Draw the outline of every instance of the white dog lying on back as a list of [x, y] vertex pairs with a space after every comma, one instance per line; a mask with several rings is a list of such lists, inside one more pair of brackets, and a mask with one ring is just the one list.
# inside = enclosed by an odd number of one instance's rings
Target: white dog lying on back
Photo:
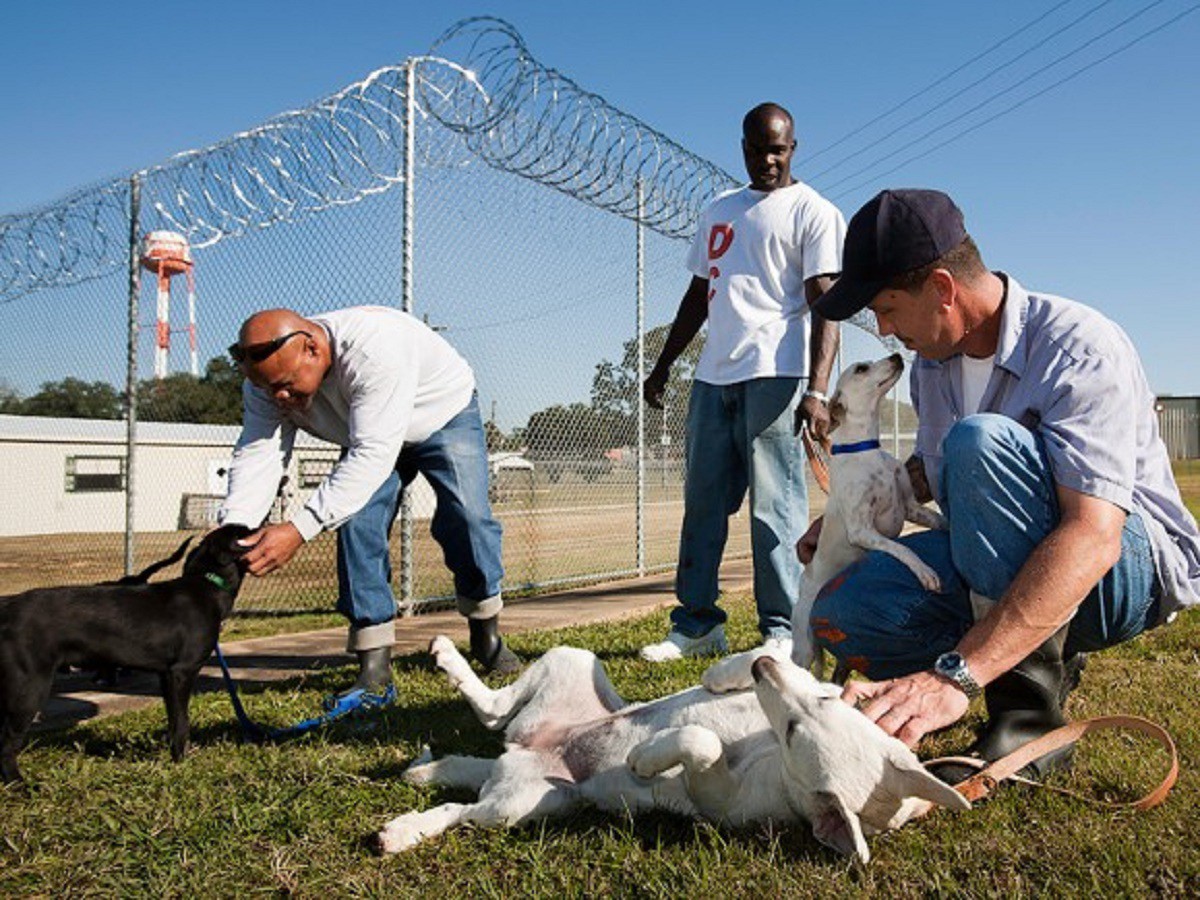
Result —
[[944, 529], [947, 523], [941, 515], [917, 502], [906, 467], [880, 447], [879, 403], [903, 373], [904, 362], [898, 353], [871, 363], [857, 363], [842, 371], [830, 402], [831, 434], [836, 433], [830, 461], [830, 491], [814, 556], [803, 572], [799, 597], [793, 611], [793, 662], [810, 669], [819, 659], [810, 624], [811, 611], [818, 593], [831, 578], [872, 550], [884, 551], [908, 567], [927, 590], [936, 591], [941, 586], [937, 574], [912, 551], [893, 539], [899, 535], [906, 520], [931, 528]]
[[479, 791], [475, 804], [449, 803], [394, 818], [373, 839], [379, 852], [399, 852], [461, 824], [505, 828], [562, 814], [585, 803], [616, 812], [663, 809], [735, 826], [767, 821], [782, 824], [808, 819], [818, 839], [842, 853], [869, 860], [865, 835], [897, 827], [936, 804], [959, 808], [970, 807], [962, 796], [926, 772], [910, 750], [841, 699], [838, 687], [817, 682], [808, 671], [770, 655], [742, 656], [743, 666], [723, 664], [718, 677], [704, 676], [720, 694], [699, 686], [649, 703], [628, 705], [619, 697], [593, 653], [568, 647], [552, 648], [510, 685], [494, 691], [479, 680], [448, 638], [438, 636], [430, 645], [437, 664], [459, 688], [486, 727], [505, 730], [506, 751], [497, 759], [450, 756], [433, 761], [427, 750], [403, 775], [410, 783], [451, 785]]

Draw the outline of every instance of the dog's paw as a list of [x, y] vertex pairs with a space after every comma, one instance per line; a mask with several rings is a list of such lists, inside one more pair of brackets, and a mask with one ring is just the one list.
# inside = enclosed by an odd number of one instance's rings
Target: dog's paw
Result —
[[405, 816], [391, 823], [374, 835], [368, 838], [367, 843], [371, 850], [378, 855], [399, 853], [412, 848], [425, 839], [425, 834], [413, 823], [404, 822]]
[[418, 755], [401, 774], [402, 780], [406, 783], [416, 785], [425, 785], [431, 783], [432, 768], [431, 764], [434, 760], [431, 750], [428, 745], [423, 745]]
[[936, 593], [941, 591], [941, 582], [939, 577], [935, 571], [926, 566], [922, 566], [915, 574], [916, 574], [921, 585], [925, 590]]
[[446, 635], [437, 635], [431, 641], [429, 647], [429, 652], [434, 658], [436, 663], [440, 665], [444, 656], [451, 653], [457, 652], [453, 643]]
[[718, 694], [734, 692], [744, 690], [753, 686], [753, 679], [751, 675], [751, 666], [755, 658], [764, 651], [749, 651], [725, 658], [708, 667], [704, 672], [701, 679], [703, 687], [711, 693]]
[[627, 755], [626, 760], [626, 766], [635, 776], [642, 779], [646, 779], [651, 777], [656, 773], [645, 766], [645, 754], [640, 745], [632, 748]]
[[438, 635], [430, 643], [429, 651], [433, 658], [435, 666], [452, 677], [457, 669], [462, 658], [454, 643], [447, 637], [443, 635]]
[[648, 742], [644, 742], [631, 748], [626, 757], [626, 765], [635, 776], [641, 779], [651, 779], [661, 771], [656, 764], [649, 751]]

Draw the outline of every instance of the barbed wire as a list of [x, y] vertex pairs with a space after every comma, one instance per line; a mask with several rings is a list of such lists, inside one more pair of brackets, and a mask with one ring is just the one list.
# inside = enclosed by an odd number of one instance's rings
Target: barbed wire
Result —
[[[126, 269], [129, 259], [130, 180], [135, 174], [141, 181], [142, 209], [139, 231], [166, 229], [184, 234], [193, 249], [361, 200], [402, 183], [408, 64], [413, 64], [418, 132], [444, 129], [461, 140], [416, 140], [421, 166], [463, 166], [478, 158], [492, 167], [547, 186], [676, 239], [691, 237], [704, 206], [720, 192], [740, 184], [732, 175], [535, 59], [513, 25], [492, 16], [460, 20], [437, 39], [429, 54], [376, 70], [365, 78], [303, 109], [286, 112], [207, 148], [180, 153], [161, 164], [77, 192], [60, 201], [25, 213], [0, 217], [0, 304], [40, 289], [65, 286]], [[853, 324], [876, 334], [869, 316], [858, 315]]]
[[437, 102], [428, 102], [424, 93], [431, 81], [425, 78], [418, 89], [422, 105], [446, 127], [462, 135], [470, 149], [494, 167], [526, 177], [631, 220], [639, 220], [639, 189], [643, 198], [642, 224], [670, 237], [691, 237], [702, 209], [718, 192], [738, 186], [740, 182], [727, 172], [575, 83], [560, 72], [542, 65], [532, 56], [518, 32], [508, 22], [492, 17], [476, 17], [455, 24], [436, 41], [430, 52], [456, 60], [471, 70], [483, 90], [474, 90], [465, 82], [447, 86]]
[[[183, 152], [161, 164], [73, 193], [64, 199], [29, 212], [0, 217], [0, 303], [41, 288], [71, 284], [124, 269], [128, 264], [130, 178], [141, 179], [142, 230], [167, 229], [182, 233], [196, 250], [228, 238], [364, 199], [402, 182], [407, 63], [385, 68], [304, 109], [287, 112], [205, 149]], [[499, 19], [475, 18], [455, 24], [434, 45], [435, 56], [415, 57], [419, 129], [438, 124], [458, 135], [471, 153], [494, 167], [528, 178], [630, 219], [637, 219], [639, 186], [644, 195], [644, 224], [671, 236], [689, 236], [704, 202], [737, 182], [725, 172], [534, 59], [513, 26]], [[465, 164], [450, 141], [418, 141], [423, 165]]]

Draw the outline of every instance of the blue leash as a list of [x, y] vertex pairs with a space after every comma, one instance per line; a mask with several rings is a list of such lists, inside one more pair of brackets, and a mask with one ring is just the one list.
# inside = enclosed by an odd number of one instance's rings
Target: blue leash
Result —
[[305, 734], [357, 713], [367, 712], [388, 706], [396, 701], [398, 694], [395, 684], [389, 684], [382, 693], [374, 693], [361, 688], [350, 691], [344, 694], [327, 697], [324, 702], [324, 711], [319, 715], [283, 728], [267, 728], [253, 721], [246, 712], [241, 702], [227, 663], [218, 643], [215, 649], [216, 655], [221, 668], [223, 681], [227, 690], [245, 742], [256, 743], [285, 740]]

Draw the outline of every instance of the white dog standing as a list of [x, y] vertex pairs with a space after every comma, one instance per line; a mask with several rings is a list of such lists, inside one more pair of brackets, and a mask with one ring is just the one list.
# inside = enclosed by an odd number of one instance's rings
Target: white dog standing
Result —
[[908, 567], [927, 590], [936, 591], [940, 586], [938, 575], [913, 552], [893, 539], [899, 535], [906, 520], [930, 528], [944, 529], [947, 523], [942, 515], [918, 503], [905, 466], [880, 447], [879, 403], [903, 373], [904, 362], [898, 353], [871, 363], [856, 363], [842, 372], [830, 401], [831, 434], [836, 433], [830, 461], [830, 491], [814, 556], [802, 575], [800, 595], [793, 611], [793, 662], [810, 669], [819, 659], [809, 619], [818, 592], [831, 578], [872, 550], [884, 551]]
[[612, 686], [599, 661], [591, 652], [567, 647], [552, 648], [509, 686], [493, 691], [477, 677], [449, 639], [438, 636], [430, 645], [437, 664], [459, 689], [487, 728], [505, 731], [505, 751], [497, 760], [452, 755], [434, 761], [426, 751], [403, 775], [410, 783], [451, 785], [479, 791], [477, 803], [450, 803], [397, 817], [373, 837], [379, 852], [400, 852], [460, 824], [503, 828], [562, 814], [583, 803], [618, 812], [663, 809], [737, 826], [766, 821], [782, 824], [808, 819], [819, 841], [866, 862], [870, 856], [864, 835], [895, 828], [936, 804], [967, 809], [968, 801], [924, 770], [912, 752], [838, 697], [841, 691], [786, 660], [762, 654], [740, 666], [723, 666], [717, 694], [699, 686], [649, 703], [627, 705]]

